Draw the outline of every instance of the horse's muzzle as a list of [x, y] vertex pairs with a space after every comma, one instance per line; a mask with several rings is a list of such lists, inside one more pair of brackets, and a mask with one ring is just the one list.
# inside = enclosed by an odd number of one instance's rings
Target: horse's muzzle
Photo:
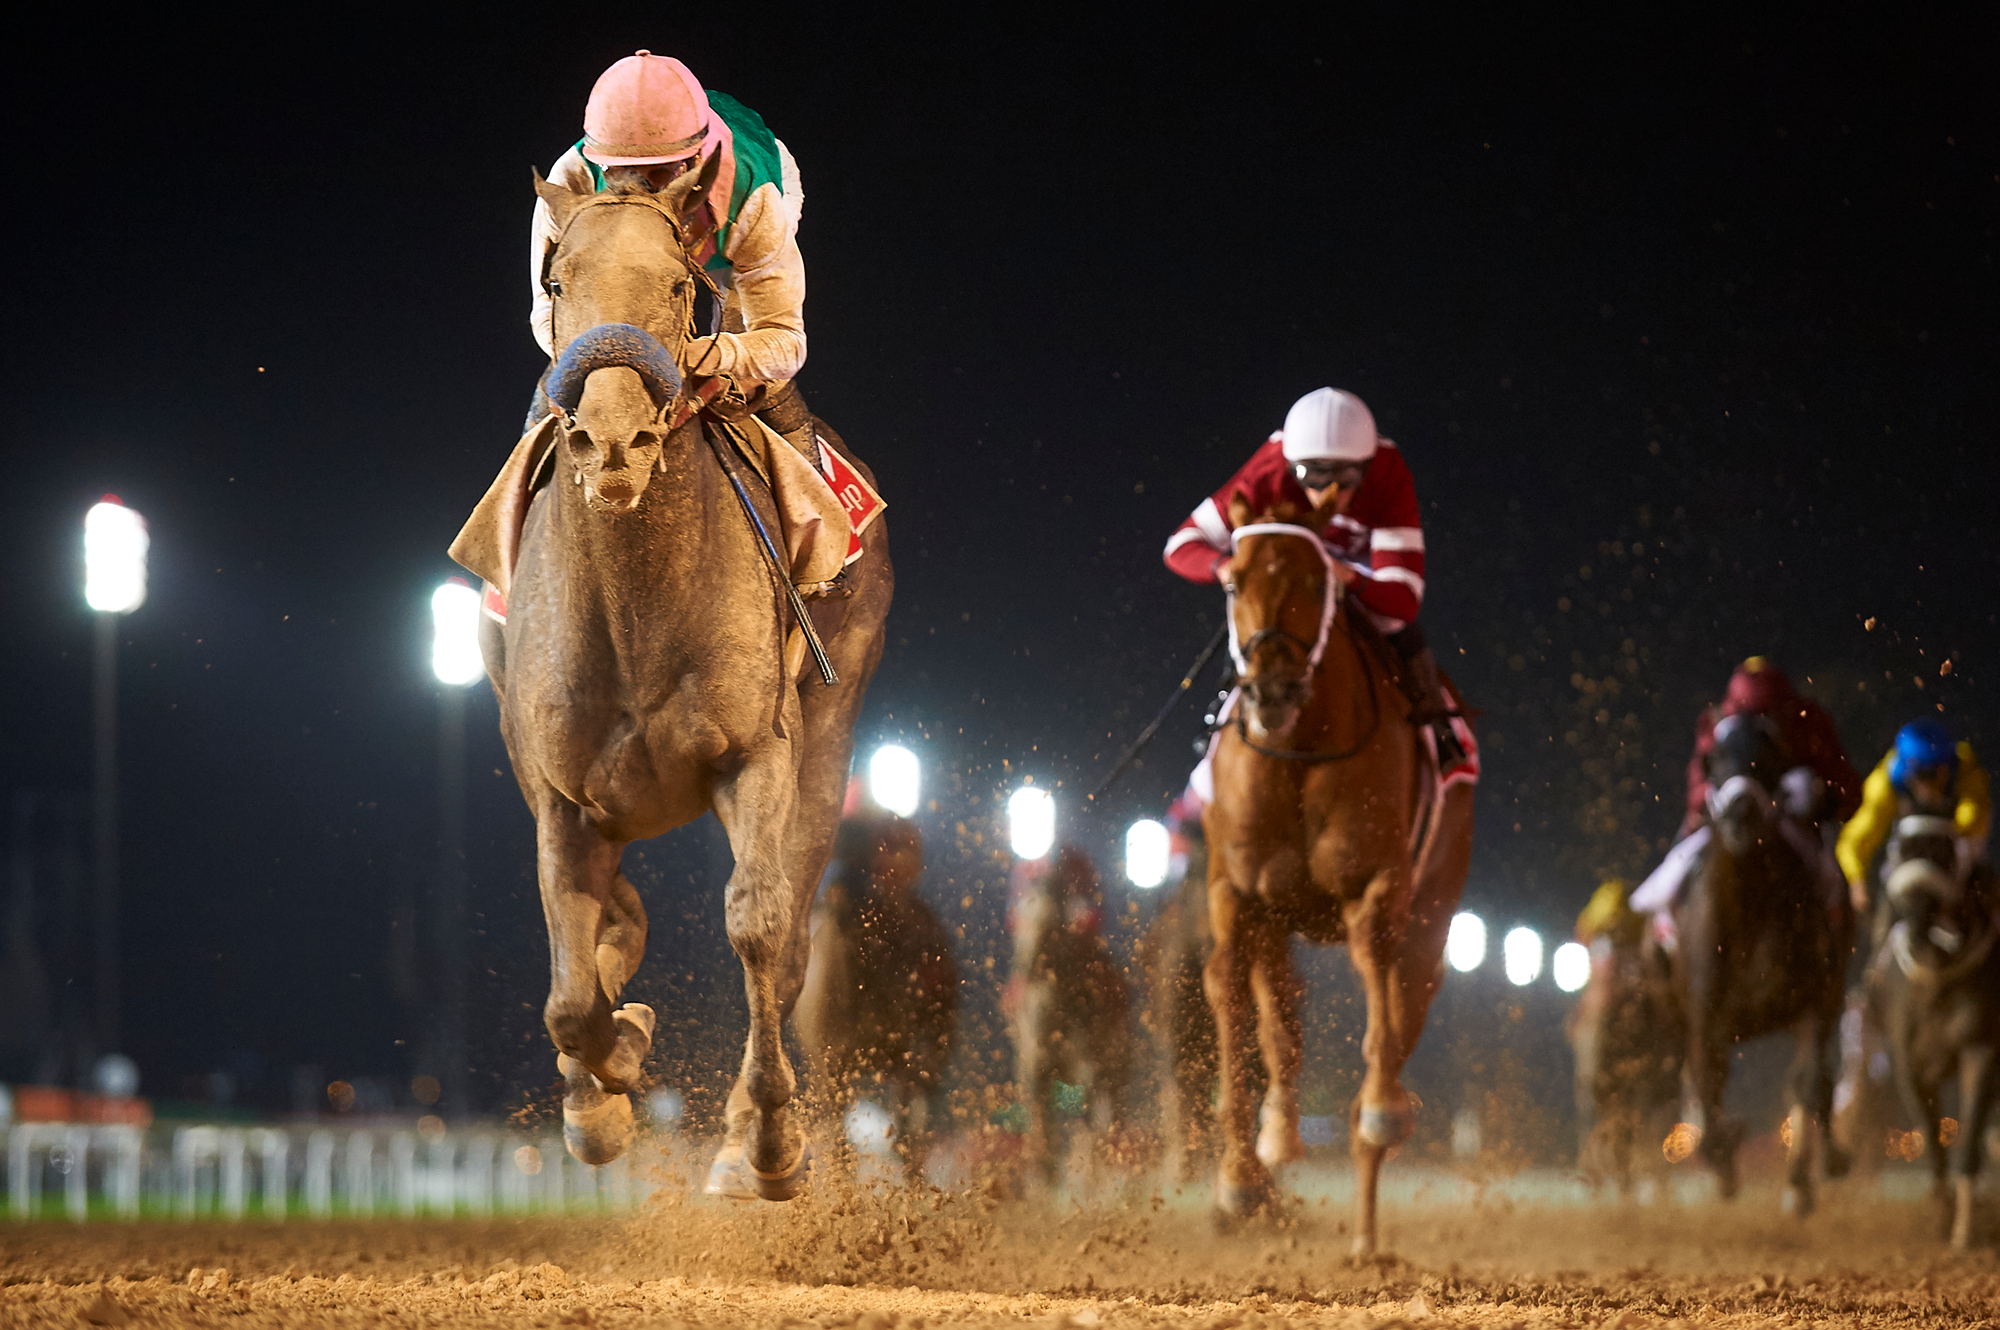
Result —
[[1308, 689], [1305, 679], [1267, 676], [1244, 680], [1242, 698], [1245, 720], [1253, 734], [1259, 738], [1284, 732], [1290, 727], [1306, 700]]

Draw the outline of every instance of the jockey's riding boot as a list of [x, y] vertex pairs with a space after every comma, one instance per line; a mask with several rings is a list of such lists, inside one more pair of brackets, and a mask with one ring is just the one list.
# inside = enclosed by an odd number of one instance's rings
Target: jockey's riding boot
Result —
[[1450, 711], [1444, 701], [1443, 683], [1432, 651], [1427, 645], [1404, 659], [1403, 686], [1413, 706], [1410, 718], [1412, 725], [1428, 725], [1435, 733], [1440, 771], [1448, 771], [1466, 760], [1467, 755], [1451, 724]]
[[817, 469], [822, 469], [813, 417], [794, 381], [788, 381], [771, 392], [764, 405], [755, 412], [765, 424], [784, 438]]

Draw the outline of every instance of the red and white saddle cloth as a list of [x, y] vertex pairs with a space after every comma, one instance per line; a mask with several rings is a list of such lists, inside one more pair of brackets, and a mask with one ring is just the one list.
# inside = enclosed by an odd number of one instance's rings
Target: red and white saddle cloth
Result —
[[[865, 477], [817, 435], [819, 465], [815, 467], [753, 415], [736, 425], [762, 453], [751, 461], [772, 486], [795, 582], [803, 588], [828, 581], [862, 555], [862, 534], [887, 506]], [[553, 439], [544, 439], [545, 420], [526, 433], [451, 549], [454, 557], [482, 578], [482, 610], [497, 623], [506, 623], [507, 593], [532, 492], [534, 475]]]

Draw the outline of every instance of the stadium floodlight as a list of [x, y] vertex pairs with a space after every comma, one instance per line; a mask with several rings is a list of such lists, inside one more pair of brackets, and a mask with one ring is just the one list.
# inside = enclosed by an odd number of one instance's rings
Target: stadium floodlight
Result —
[[1585, 986], [1590, 976], [1591, 963], [1588, 949], [1579, 943], [1572, 941], [1564, 943], [1554, 951], [1551, 968], [1553, 979], [1559, 989], [1566, 993], [1575, 993]]
[[460, 686], [470, 684], [484, 675], [484, 665], [477, 639], [480, 609], [479, 593], [462, 579], [453, 578], [436, 588], [431, 600], [434, 629], [432, 667], [436, 678], [447, 685]]
[[870, 759], [868, 767], [869, 795], [878, 806], [905, 818], [912, 816], [918, 808], [920, 787], [920, 764], [918, 758], [907, 749], [899, 745], [890, 744], [877, 749]]
[[1453, 969], [1463, 973], [1475, 970], [1483, 963], [1487, 949], [1487, 930], [1482, 918], [1469, 912], [1461, 912], [1454, 915], [1449, 927], [1446, 945], [1446, 959]]
[[1531, 984], [1540, 974], [1543, 966], [1543, 940], [1533, 929], [1522, 926], [1510, 930], [1503, 939], [1503, 962], [1507, 979], [1517, 987]]
[[110, 613], [129, 613], [139, 608], [146, 598], [149, 537], [145, 518], [109, 493], [87, 511], [84, 525], [86, 602], [92, 610]]
[[1039, 860], [1049, 853], [1055, 839], [1055, 805], [1051, 794], [1045, 789], [1029, 785], [1016, 790], [1010, 797], [1007, 806], [1010, 845], [1014, 854], [1023, 860]]
[[1143, 889], [1157, 888], [1165, 879], [1169, 869], [1171, 846], [1168, 830], [1162, 823], [1151, 819], [1139, 819], [1128, 828], [1125, 839], [1125, 868], [1127, 877], [1134, 886]]

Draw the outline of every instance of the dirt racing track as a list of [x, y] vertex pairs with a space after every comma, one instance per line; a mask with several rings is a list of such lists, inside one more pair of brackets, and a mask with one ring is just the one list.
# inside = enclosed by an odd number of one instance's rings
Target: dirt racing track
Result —
[[1990, 1248], [1953, 1256], [1939, 1239], [1935, 1210], [1920, 1201], [1883, 1200], [1871, 1183], [1827, 1190], [1822, 1210], [1804, 1225], [1779, 1216], [1775, 1189], [1751, 1187], [1737, 1204], [1534, 1203], [1423, 1185], [1386, 1200], [1384, 1236], [1396, 1255], [1361, 1265], [1347, 1259], [1342, 1204], [1305, 1200], [1278, 1222], [1219, 1235], [1197, 1194], [1146, 1196], [1094, 1209], [998, 1200], [980, 1191], [910, 1195], [859, 1192], [823, 1178], [814, 1194], [788, 1206], [739, 1206], [667, 1188], [638, 1217], [256, 1224], [10, 1224], [0, 1232], [0, 1326], [772, 1326], [918, 1330], [937, 1326], [1154, 1327], [1248, 1330], [1281, 1325], [1479, 1327], [1822, 1326], [1971, 1327], [2000, 1324], [2000, 1262]]

